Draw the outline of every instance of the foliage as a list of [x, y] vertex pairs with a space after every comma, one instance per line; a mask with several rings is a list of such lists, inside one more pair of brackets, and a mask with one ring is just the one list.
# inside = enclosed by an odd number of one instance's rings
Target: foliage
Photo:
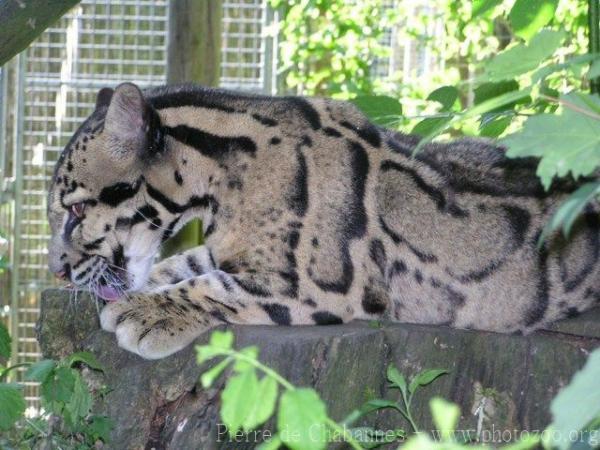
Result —
[[[12, 428], [15, 422], [21, 417], [25, 410], [26, 406], [22, 391], [22, 386], [14, 383], [6, 383], [4, 381], [12, 368], [0, 366], [0, 405], [3, 405], [0, 409], [0, 431], [6, 431]], [[11, 338], [7, 329], [4, 324], [0, 321], [0, 358], [5, 359], [9, 359], [11, 355]]]
[[366, 403], [366, 407], [369, 411], [374, 411], [380, 409], [391, 408], [398, 411], [409, 423], [415, 433], [420, 431], [412, 415], [411, 406], [413, 396], [419, 387], [427, 386], [441, 376], [449, 372], [442, 369], [430, 369], [419, 373], [408, 383], [403, 375], [394, 366], [390, 365], [387, 369], [387, 380], [391, 383], [391, 387], [399, 390], [401, 394], [400, 400], [397, 402], [380, 399], [372, 400]]
[[[239, 431], [250, 431], [268, 420], [278, 409], [277, 420], [277, 428], [281, 431], [259, 446], [261, 450], [281, 447], [283, 443], [293, 450], [320, 450], [326, 448], [328, 430], [340, 436], [355, 449], [362, 448], [348, 430], [328, 417], [324, 403], [312, 388], [297, 388], [279, 374], [258, 361], [258, 348], [248, 347], [238, 351], [233, 349], [234, 336], [230, 331], [224, 332], [214, 331], [208, 345], [197, 347], [197, 360], [200, 364], [216, 357], [225, 357], [222, 361], [201, 376], [201, 382], [204, 388], [210, 387], [223, 371], [231, 365], [233, 373], [222, 393], [221, 417], [231, 436], [235, 436]], [[259, 381], [257, 370], [264, 375]], [[278, 399], [280, 387], [282, 391]]]
[[[600, 76], [600, 57], [584, 54], [587, 47], [586, 28], [587, 24], [586, 3], [575, 0], [475, 0], [471, 2], [436, 0], [426, 3], [403, 1], [393, 11], [386, 9], [382, 0], [371, 0], [355, 4], [340, 0], [272, 0], [272, 5], [283, 10], [281, 57], [287, 85], [300, 93], [354, 98], [354, 103], [379, 125], [399, 128], [423, 136], [422, 146], [443, 132], [450, 135], [473, 134], [493, 138], [502, 137], [511, 157], [535, 156], [540, 158], [538, 174], [547, 190], [558, 177], [596, 177], [600, 161], [600, 148], [597, 144], [599, 109], [600, 102], [597, 96], [584, 93], [591, 78]], [[395, 74], [389, 80], [376, 80], [370, 70], [385, 52], [380, 42], [384, 32], [393, 25], [399, 42], [413, 41], [419, 51], [426, 50], [433, 62], [432, 75], [425, 77], [417, 72]], [[598, 198], [598, 191], [590, 185], [582, 191], [577, 191], [557, 212], [543, 236], [560, 227], [567, 235], [578, 212], [582, 211], [586, 203]], [[435, 35], [430, 30], [441, 25], [444, 31]], [[597, 186], [599, 181], [587, 180]]]
[[[329, 418], [326, 406], [314, 389], [297, 387], [258, 360], [258, 348], [247, 347], [238, 351], [233, 348], [234, 337], [232, 332], [215, 331], [211, 336], [209, 344], [196, 347], [198, 364], [201, 364], [218, 357], [224, 358], [200, 376], [202, 387], [209, 388], [227, 368], [233, 369], [221, 396], [221, 418], [232, 437], [254, 430], [275, 415], [278, 432], [270, 439], [259, 446], [259, 450], [273, 450], [285, 445], [291, 449], [318, 450], [326, 448], [329, 439], [343, 439], [352, 449], [372, 449], [406, 439], [406, 432], [397, 429], [391, 433], [369, 427], [351, 427], [355, 422], [369, 413], [388, 408], [399, 411], [412, 427], [414, 434], [397, 448], [404, 450], [450, 450], [489, 449], [486, 445], [472, 445], [457, 438], [456, 428], [461, 415], [459, 407], [440, 398], [433, 398], [430, 403], [432, 417], [437, 429], [432, 435], [421, 432], [414, 422], [410, 408], [412, 397], [419, 388], [428, 385], [447, 372], [439, 369], [425, 370], [415, 376], [409, 381], [393, 366], [388, 367], [387, 376], [391, 388], [396, 389], [401, 393], [399, 402], [382, 399], [370, 400], [338, 423]], [[539, 446], [542, 436], [571, 436], [570, 431], [596, 430], [593, 418], [600, 418], [598, 395], [589, 395], [596, 390], [596, 381], [600, 375], [600, 349], [593, 352], [585, 368], [575, 376], [572, 383], [557, 396], [552, 405], [553, 423], [542, 435], [533, 434], [522, 440], [506, 446], [503, 450], [527, 450]], [[564, 446], [565, 442], [545, 442], [546, 449], [568, 450], [569, 446]], [[574, 446], [582, 443], [570, 441]], [[586, 450], [593, 449], [588, 443]], [[258, 379], [259, 371], [263, 376]]]
[[[45, 412], [43, 416], [35, 419], [30, 419], [23, 417], [26, 405], [22, 390], [23, 386], [17, 383], [0, 382], [0, 430], [7, 432], [8, 440], [0, 439], [0, 448], [6, 446], [11, 449], [12, 445], [33, 447], [42, 441], [48, 448], [76, 449], [81, 450], [96, 448], [98, 441], [107, 443], [112, 425], [108, 418], [91, 414], [94, 398], [93, 394], [76, 366], [84, 365], [93, 370], [103, 371], [102, 367], [90, 352], [78, 352], [60, 361], [46, 359], [28, 366], [25, 376], [26, 380], [40, 382], [41, 401]], [[0, 357], [10, 359], [10, 337], [5, 327], [0, 322]], [[22, 366], [0, 367], [0, 381], [5, 380], [10, 371]], [[22, 420], [24, 425], [15, 429], [15, 423]]]
[[[433, 398], [430, 402], [431, 415], [436, 428], [431, 435], [420, 431], [413, 418], [410, 408], [412, 397], [419, 388], [430, 384], [448, 372], [439, 369], [425, 370], [416, 375], [409, 381], [391, 364], [387, 370], [387, 378], [392, 388], [400, 392], [399, 402], [381, 399], [370, 400], [338, 423], [329, 418], [325, 404], [314, 389], [296, 387], [275, 371], [258, 360], [258, 349], [254, 346], [235, 351], [233, 332], [214, 331], [211, 336], [209, 344], [196, 347], [198, 364], [201, 364], [218, 357], [224, 358], [202, 374], [200, 380], [203, 387], [209, 388], [224, 371], [231, 367], [231, 374], [221, 395], [221, 417], [231, 437], [239, 437], [239, 433], [250, 432], [266, 422], [277, 413], [276, 418], [278, 432], [257, 448], [261, 450], [275, 450], [285, 445], [291, 449], [318, 450], [325, 449], [329, 440], [344, 441], [353, 449], [370, 449], [401, 440], [398, 450], [490, 450], [488, 446], [480, 444], [471, 445], [456, 431], [461, 414], [459, 407], [440, 398]], [[600, 429], [600, 399], [597, 392], [597, 380], [600, 375], [600, 348], [592, 353], [586, 365], [554, 400], [551, 407], [553, 422], [542, 434], [533, 433], [521, 440], [506, 446], [502, 450], [527, 450], [538, 447], [542, 441], [546, 449], [567, 450], [593, 450], [590, 441], [572, 439], [573, 432], [588, 430], [581, 435], [585, 438]], [[367, 414], [388, 408], [399, 411], [412, 427], [414, 433], [404, 442], [406, 435], [403, 430], [394, 430], [392, 434], [366, 426], [352, 428], [353, 424]], [[258, 371], [263, 375], [259, 380]]]
[[[580, 17], [585, 17], [580, 8], [566, 0], [558, 1], [552, 0], [518, 1], [482, 0], [473, 3], [472, 16], [460, 12], [468, 2], [461, 2], [449, 16], [454, 20], [464, 20], [463, 30], [476, 25], [485, 30], [480, 21], [482, 17], [497, 24], [487, 30], [496, 33], [498, 24], [505, 23], [509, 38], [504, 46], [498, 45], [498, 51], [469, 71], [469, 78], [452, 86], [437, 87], [427, 98], [429, 103], [435, 103], [434, 114], [415, 124], [404, 121], [402, 128], [413, 126], [411, 132], [424, 136], [416, 151], [441, 134], [477, 134], [488, 137], [500, 137], [502, 144], [508, 147], [507, 157], [517, 158], [533, 156], [540, 158], [537, 173], [545, 189], [551, 189], [556, 179], [563, 177], [585, 180], [589, 182], [575, 192], [557, 211], [543, 233], [543, 238], [560, 227], [567, 236], [578, 214], [582, 212], [588, 202], [598, 199], [600, 188], [598, 169], [600, 165], [600, 146], [597, 139], [600, 134], [600, 97], [583, 92], [589, 84], [590, 75], [597, 76], [600, 72], [600, 55], [582, 55], [581, 31], [585, 29]], [[392, 110], [377, 109], [365, 102], [357, 104], [370, 118], [390, 117]], [[577, 14], [577, 20], [556, 21], [562, 8], [570, 5]], [[464, 100], [473, 97], [472, 106]], [[555, 28], [542, 28], [552, 24]], [[397, 122], [402, 123], [402, 118], [398, 117]]]
[[12, 383], [0, 383], [0, 404], [3, 405], [0, 411], [0, 430], [8, 431], [25, 411], [26, 405], [22, 392], [22, 386]]
[[[259, 446], [259, 450], [276, 449], [283, 445], [293, 450], [324, 450], [330, 440], [347, 442], [352, 449], [370, 449], [405, 438], [404, 430], [396, 430], [391, 434], [368, 427], [351, 427], [357, 420], [369, 413], [386, 408], [398, 409], [416, 427], [410, 413], [410, 401], [417, 388], [430, 383], [446, 371], [425, 371], [415, 377], [408, 387], [397, 370], [391, 365], [388, 371], [390, 382], [403, 393], [404, 408], [395, 402], [378, 399], [368, 401], [338, 424], [328, 416], [325, 403], [314, 389], [294, 387], [290, 382], [258, 360], [258, 348], [248, 347], [237, 351], [233, 349], [234, 337], [230, 331], [224, 332], [214, 331], [208, 345], [197, 347], [197, 359], [200, 364], [217, 357], [225, 358], [202, 374], [200, 380], [204, 388], [210, 387], [227, 368], [231, 367], [233, 372], [226, 384], [222, 394], [221, 418], [232, 438], [240, 432], [250, 432], [274, 416], [276, 410], [277, 433]], [[257, 370], [264, 374], [260, 380], [257, 375]]]
[[[402, 450], [465, 450], [472, 449], [485, 450], [491, 448], [486, 445], [471, 445], [463, 443], [456, 439], [456, 430], [460, 416], [460, 411], [459, 407], [440, 398], [433, 398], [430, 402], [430, 406], [432, 417], [438, 433], [433, 437], [426, 433], [419, 433], [410, 439], [402, 446]], [[538, 447], [540, 440], [539, 436], [535, 435], [530, 435], [526, 438], [500, 448], [504, 450], [529, 450]]]
[[573, 443], [570, 439], [572, 430], [583, 430], [600, 417], [600, 391], [598, 387], [598, 379], [600, 375], [600, 349], [592, 353], [583, 369], [577, 373], [569, 385], [558, 394], [551, 404], [551, 409], [553, 420], [548, 429], [550, 432], [545, 435], [546, 439], [544, 443], [547, 448], [554, 447], [560, 450], [568, 450]]
[[367, 115], [375, 124], [383, 126], [393, 126], [393, 124], [397, 122], [397, 117], [402, 114], [402, 105], [397, 99], [388, 96], [362, 95], [349, 100], [353, 103]]
[[314, 95], [327, 95], [340, 98], [347, 98], [372, 93], [375, 88], [372, 70], [379, 58], [387, 54], [388, 50], [380, 41], [387, 26], [393, 21], [396, 14], [394, 10], [384, 9], [381, 0], [365, 0], [358, 2], [350, 2], [342, 0], [270, 0], [271, 6], [282, 11], [280, 55], [281, 70], [285, 75], [285, 86], [299, 93]]

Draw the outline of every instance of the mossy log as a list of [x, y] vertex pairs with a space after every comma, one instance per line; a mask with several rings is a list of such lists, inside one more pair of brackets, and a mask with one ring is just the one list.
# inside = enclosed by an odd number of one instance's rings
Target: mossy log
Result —
[[[237, 348], [256, 344], [261, 350], [260, 359], [297, 385], [315, 387], [326, 401], [331, 417], [340, 419], [368, 399], [375, 397], [396, 399], [399, 392], [389, 389], [385, 377], [386, 367], [393, 362], [407, 377], [427, 368], [445, 368], [449, 373], [416, 394], [413, 409], [416, 421], [425, 431], [432, 428], [428, 406], [429, 398], [438, 395], [457, 403], [462, 407], [461, 430], [478, 430], [490, 439], [505, 430], [539, 430], [549, 424], [549, 402], [584, 363], [589, 352], [600, 345], [600, 311], [593, 311], [574, 321], [563, 322], [550, 330], [523, 337], [482, 332], [456, 330], [444, 327], [386, 323], [376, 327], [366, 322], [356, 322], [340, 326], [300, 327], [233, 326]], [[87, 377], [93, 385], [106, 384], [111, 390], [97, 406], [97, 412], [107, 414], [117, 424], [109, 447], [117, 449], [254, 449], [258, 438], [274, 428], [272, 423], [242, 442], [232, 442], [219, 424], [219, 409], [222, 380], [213, 388], [205, 391], [197, 385], [198, 376], [206, 367], [197, 367], [193, 346], [162, 360], [146, 361], [117, 347], [114, 335], [100, 330], [95, 304], [84, 294], [74, 305], [65, 291], [49, 290], [43, 295], [38, 337], [45, 357], [59, 358], [79, 349], [93, 352], [106, 368], [105, 374], [88, 372]], [[366, 417], [362, 422], [385, 430], [408, 427], [397, 412], [385, 411]], [[209, 338], [205, 334], [196, 343], [204, 343]]]

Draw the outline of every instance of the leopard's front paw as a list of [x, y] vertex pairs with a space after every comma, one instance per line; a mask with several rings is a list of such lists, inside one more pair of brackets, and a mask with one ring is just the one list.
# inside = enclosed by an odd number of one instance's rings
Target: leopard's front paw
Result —
[[108, 304], [103, 308], [100, 318], [103, 330], [115, 332], [119, 346], [146, 359], [160, 359], [181, 350], [189, 344], [199, 335], [208, 328], [208, 321], [194, 314], [186, 313], [179, 308], [175, 302], [168, 303], [163, 300], [158, 300], [153, 296], [138, 295], [123, 301]]

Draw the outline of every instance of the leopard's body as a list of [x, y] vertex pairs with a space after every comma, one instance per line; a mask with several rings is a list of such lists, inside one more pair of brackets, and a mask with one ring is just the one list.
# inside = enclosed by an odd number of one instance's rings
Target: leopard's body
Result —
[[[543, 226], [570, 188], [562, 186], [547, 195], [535, 177], [535, 160], [506, 160], [502, 149], [482, 140], [462, 140], [447, 144], [432, 144], [412, 158], [417, 139], [373, 126], [352, 104], [322, 99], [257, 97], [191, 86], [165, 87], [142, 92], [134, 85], [126, 84], [99, 94], [96, 110], [67, 145], [57, 165], [49, 199], [49, 216], [53, 234], [50, 250], [50, 268], [55, 272], [66, 272], [72, 281], [102, 294], [119, 291], [122, 298], [106, 305], [101, 314], [102, 327], [117, 334], [119, 345], [146, 358], [160, 358], [181, 349], [207, 329], [222, 323], [297, 325], [342, 323], [354, 319], [386, 318], [398, 321], [507, 332], [527, 332], [570, 314], [582, 311], [600, 300], [600, 223], [597, 207], [591, 207], [576, 225], [570, 242], [554, 234], [540, 249], [536, 246]], [[203, 220], [205, 244], [152, 265], [161, 243], [195, 216]]]

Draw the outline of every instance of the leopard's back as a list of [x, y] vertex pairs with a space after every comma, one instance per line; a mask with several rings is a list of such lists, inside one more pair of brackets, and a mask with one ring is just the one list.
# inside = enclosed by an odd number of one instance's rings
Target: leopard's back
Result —
[[442, 323], [458, 327], [510, 332], [532, 330], [560, 318], [578, 313], [597, 303], [600, 296], [600, 267], [598, 263], [600, 226], [598, 205], [591, 206], [577, 223], [569, 242], [555, 233], [540, 249], [538, 244], [541, 232], [558, 205], [577, 186], [570, 182], [555, 183], [550, 193], [544, 190], [535, 174], [537, 159], [507, 159], [503, 148], [481, 139], [465, 139], [446, 144], [432, 144], [410, 159], [418, 140], [413, 137], [385, 132], [391, 156], [381, 163], [377, 188], [377, 198], [382, 240], [392, 260], [387, 279], [392, 307], [391, 313], [397, 320], [426, 323]]

